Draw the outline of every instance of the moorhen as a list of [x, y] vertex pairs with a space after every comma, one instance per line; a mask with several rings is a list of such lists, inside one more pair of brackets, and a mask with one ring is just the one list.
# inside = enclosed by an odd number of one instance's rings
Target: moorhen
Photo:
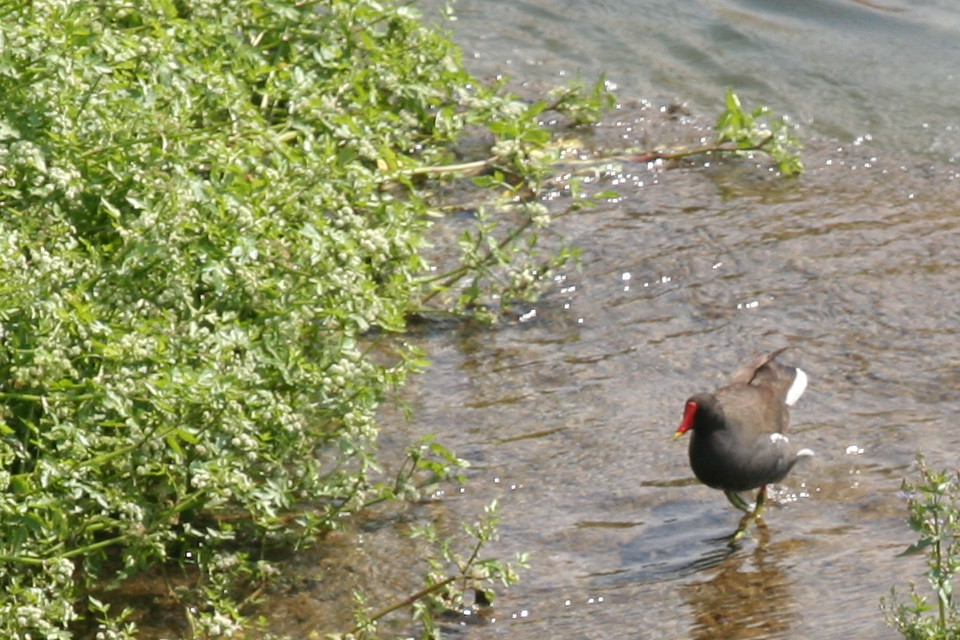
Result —
[[[723, 490], [732, 504], [747, 513], [734, 537], [741, 535], [748, 519], [758, 519], [765, 499], [766, 485], [783, 479], [800, 458], [814, 455], [810, 449], [795, 449], [783, 433], [788, 425], [788, 407], [793, 406], [805, 390], [808, 376], [800, 369], [779, 364], [774, 360], [787, 348], [783, 348], [753, 360], [736, 371], [728, 384], [711, 393], [697, 393], [687, 400], [682, 421], [675, 435], [676, 439], [692, 429], [689, 451], [690, 464], [696, 477], [707, 486]], [[739, 493], [758, 488], [756, 506], [751, 508]]]

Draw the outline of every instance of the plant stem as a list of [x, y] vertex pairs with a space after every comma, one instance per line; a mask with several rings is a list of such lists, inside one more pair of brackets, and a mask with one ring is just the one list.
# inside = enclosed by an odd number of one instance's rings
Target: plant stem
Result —
[[933, 521], [933, 530], [935, 542], [935, 566], [937, 586], [937, 593], [939, 620], [939, 628], [941, 632], [945, 632], [947, 623], [946, 616], [945, 585], [949, 579], [944, 569], [943, 560], [940, 499], [939, 488], [934, 498]]
[[636, 161], [647, 162], [658, 160], [675, 160], [697, 155], [708, 153], [731, 153], [753, 151], [760, 151], [773, 139], [773, 135], [771, 134], [758, 143], [753, 145], [746, 146], [726, 145], [708, 145], [686, 150], [664, 151], [658, 150], [642, 152], [634, 155], [632, 159]]
[[401, 609], [437, 591], [456, 580], [460, 576], [449, 576], [439, 582], [426, 587], [402, 600], [379, 611], [374, 614], [363, 624], [357, 625], [346, 634], [347, 637], [354, 636], [362, 631], [365, 626], [382, 618], [397, 610]]
[[463, 172], [470, 173], [475, 173], [484, 170], [498, 160], [498, 156], [493, 156], [488, 159], [448, 165], [434, 166], [425, 166], [402, 170], [409, 175], [422, 175], [442, 173], [459, 173]]

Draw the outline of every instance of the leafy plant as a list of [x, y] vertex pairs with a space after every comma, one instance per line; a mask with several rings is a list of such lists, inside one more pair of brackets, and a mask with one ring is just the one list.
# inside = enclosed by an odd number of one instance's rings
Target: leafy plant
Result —
[[[718, 146], [728, 142], [734, 143], [734, 149], [738, 151], [763, 151], [776, 161], [782, 174], [790, 176], [802, 173], [803, 165], [799, 155], [800, 144], [783, 118], [774, 118], [769, 108], [762, 105], [749, 112], [743, 109], [740, 99], [732, 90], [728, 90], [725, 97], [726, 108], [718, 117], [716, 126]], [[764, 115], [770, 118], [769, 124], [763, 124]]]
[[907, 640], [947, 640], [960, 638], [960, 616], [954, 600], [953, 578], [960, 568], [960, 476], [960, 472], [932, 471], [927, 466], [922, 455], [917, 455], [918, 482], [903, 481], [903, 491], [908, 495], [909, 525], [919, 536], [918, 541], [904, 551], [902, 555], [925, 554], [927, 562], [926, 577], [936, 599], [936, 605], [929, 604], [927, 596], [919, 594], [915, 585], [911, 584], [908, 598], [905, 602], [894, 587], [889, 598], [881, 599], [881, 607], [888, 623], [898, 629]]
[[[705, 154], [742, 154], [750, 152], [764, 152], [775, 160], [781, 174], [788, 177], [800, 174], [804, 169], [800, 155], [801, 145], [784, 118], [775, 118], [769, 108], [762, 105], [749, 112], [744, 110], [738, 96], [728, 89], [725, 100], [725, 108], [718, 117], [715, 127], [717, 137], [714, 143], [694, 148], [687, 148], [634, 152], [632, 159], [636, 161], [675, 160]], [[763, 123], [765, 118], [772, 120], [770, 124]]]

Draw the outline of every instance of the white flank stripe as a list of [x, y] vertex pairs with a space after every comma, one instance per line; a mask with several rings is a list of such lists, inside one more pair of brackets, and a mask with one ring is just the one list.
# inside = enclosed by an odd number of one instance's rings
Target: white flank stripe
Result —
[[787, 393], [785, 402], [788, 406], [792, 406], [799, 400], [806, 388], [807, 384], [807, 376], [804, 371], [796, 367], [796, 373], [795, 378]]
[[799, 450], [796, 455], [800, 457], [814, 456], [815, 455], [814, 451], [808, 448], [804, 448], [804, 449]]

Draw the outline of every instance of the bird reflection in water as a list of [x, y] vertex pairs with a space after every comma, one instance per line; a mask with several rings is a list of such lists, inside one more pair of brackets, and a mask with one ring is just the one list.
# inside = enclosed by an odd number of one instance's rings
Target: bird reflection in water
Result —
[[743, 553], [727, 544], [717, 545], [714, 550], [695, 561], [689, 568], [693, 571], [717, 571], [708, 579], [679, 586], [680, 593], [692, 609], [693, 619], [691, 637], [700, 640], [763, 638], [767, 639], [787, 636], [797, 616], [788, 578], [777, 559], [783, 555], [769, 548], [769, 532], [765, 526], [756, 527], [757, 545], [751, 553]]

